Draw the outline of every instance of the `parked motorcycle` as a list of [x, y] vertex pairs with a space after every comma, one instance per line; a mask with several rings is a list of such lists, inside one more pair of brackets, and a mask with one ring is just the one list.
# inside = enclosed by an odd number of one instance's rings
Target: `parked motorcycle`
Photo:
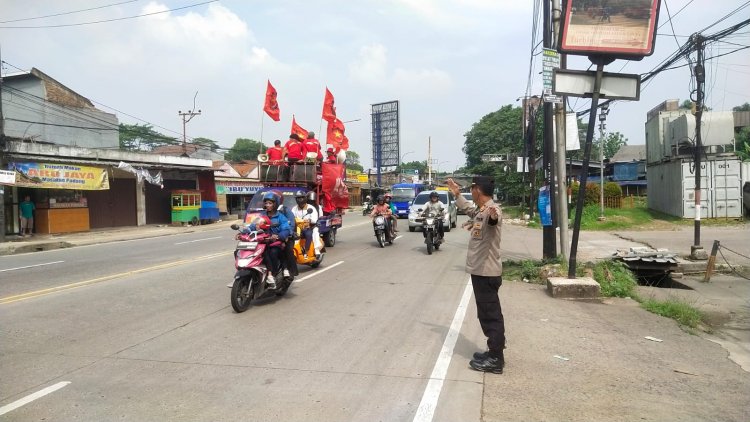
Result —
[[439, 234], [437, 228], [442, 216], [437, 215], [437, 213], [430, 211], [424, 216], [417, 218], [416, 222], [422, 222], [423, 234], [427, 248], [427, 253], [431, 255], [433, 250], [438, 250], [443, 239]]
[[373, 227], [376, 239], [378, 240], [378, 244], [382, 249], [385, 245], [385, 243], [392, 244], [395, 239], [395, 236], [392, 230], [392, 225], [386, 223], [388, 217], [381, 214], [377, 214], [373, 220]]
[[[282, 270], [276, 282], [276, 289], [270, 289], [267, 283], [267, 279], [270, 272], [264, 264], [264, 253], [269, 244], [274, 242], [269, 233], [262, 230], [241, 232], [236, 235], [237, 244], [234, 255], [236, 271], [233, 283], [226, 287], [231, 287], [231, 305], [235, 312], [240, 313], [248, 309], [252, 300], [274, 295], [279, 296], [285, 295], [295, 278], [291, 276], [284, 278]], [[241, 230], [237, 224], [232, 224], [231, 229], [236, 230]]]

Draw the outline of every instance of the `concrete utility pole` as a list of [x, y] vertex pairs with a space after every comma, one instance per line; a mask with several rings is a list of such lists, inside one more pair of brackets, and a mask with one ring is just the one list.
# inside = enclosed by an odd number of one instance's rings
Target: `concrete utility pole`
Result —
[[[2, 100], [2, 86], [3, 82], [2, 75], [2, 55], [0, 51], [0, 169], [4, 168], [5, 164], [4, 159], [4, 154], [6, 142], [5, 143], [4, 124], [4, 120]], [[0, 184], [0, 243], [5, 242], [5, 228], [6, 224], [5, 207], [5, 201], [4, 186]]]
[[598, 219], [600, 221], [605, 221], [604, 210], [604, 141], [604, 135], [606, 128], [606, 119], [609, 111], [607, 102], [601, 108], [599, 119], [600, 123], [599, 127], [600, 133], [600, 146], [599, 150], [600, 160], [600, 215]]
[[[557, 222], [560, 232], [559, 234], [560, 252], [564, 259], [568, 259], [569, 255], [568, 217], [567, 196], [567, 181], [565, 169], [566, 147], [566, 97], [562, 96], [562, 104], [556, 104], [555, 112], [556, 126], [556, 143], [557, 155], [556, 160], [557, 198]], [[561, 18], [561, 4], [560, 0], [554, 0], [553, 9], [553, 19], [554, 39], [556, 44], [559, 37]], [[566, 69], [566, 54], [560, 54], [560, 69]]]
[[705, 78], [704, 55], [704, 39], [701, 34], [694, 34], [693, 38], [696, 45], [697, 55], [697, 62], [694, 69], [694, 73], [697, 84], [696, 90], [695, 133], [694, 161], [695, 165], [695, 190], [694, 194], [695, 206], [694, 235], [694, 242], [691, 248], [691, 257], [694, 259], [707, 259], [707, 255], [700, 244], [701, 210], [701, 157], [703, 150], [701, 132], [701, 122], [704, 106], [704, 92]]
[[[543, 177], [549, 192], [549, 198], [552, 215], [552, 224], [548, 226], [543, 226], [543, 258], [548, 259], [554, 259], [556, 256], [555, 228], [556, 224], [556, 206], [555, 183], [553, 169], [554, 148], [553, 121], [553, 106], [551, 102], [545, 101], [543, 106], [544, 120], [543, 165]], [[552, 35], [551, 0], [544, 0], [543, 5], [543, 48], [552, 48]]]
[[432, 168], [431, 147], [431, 137], [428, 137], [428, 160], [427, 164], [428, 168], [428, 184], [432, 184]]

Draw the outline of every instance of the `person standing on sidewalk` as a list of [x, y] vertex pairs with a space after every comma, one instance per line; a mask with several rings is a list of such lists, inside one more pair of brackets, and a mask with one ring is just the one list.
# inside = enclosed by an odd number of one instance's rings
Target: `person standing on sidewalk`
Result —
[[26, 195], [23, 201], [19, 204], [20, 216], [20, 233], [21, 237], [25, 237], [27, 228], [29, 236], [31, 236], [33, 231], [34, 223], [34, 218], [35, 204], [30, 200], [30, 196]]
[[471, 232], [467, 251], [466, 272], [470, 273], [477, 309], [477, 315], [484, 334], [487, 338], [488, 351], [475, 353], [469, 365], [473, 370], [502, 374], [504, 366], [505, 331], [504, 320], [498, 294], [498, 290], [502, 283], [502, 263], [500, 253], [502, 213], [500, 206], [491, 199], [495, 188], [494, 179], [486, 176], [476, 176], [472, 178], [471, 193], [475, 204], [473, 208], [460, 193], [460, 188], [451, 178], [447, 179], [448, 187], [456, 198], [457, 207], [469, 216], [470, 220], [463, 226]]

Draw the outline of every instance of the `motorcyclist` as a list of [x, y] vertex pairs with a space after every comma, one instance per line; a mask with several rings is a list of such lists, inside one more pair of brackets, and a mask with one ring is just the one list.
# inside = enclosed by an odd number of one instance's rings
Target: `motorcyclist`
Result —
[[[283, 277], [298, 276], [299, 274], [294, 253], [294, 244], [295, 240], [293, 223], [294, 221], [294, 215], [292, 212], [291, 208], [285, 205], [283, 199], [282, 199], [279, 206], [278, 211], [286, 217], [290, 225], [290, 236], [287, 238], [283, 254], [285, 261], [283, 272]], [[272, 190], [272, 192], [280, 198], [284, 198], [281, 192], [277, 190]]]
[[379, 195], [376, 200], [376, 204], [374, 205], [373, 210], [370, 215], [372, 219], [378, 214], [382, 215], [386, 217], [386, 226], [387, 230], [391, 230], [389, 218], [392, 214], [391, 206], [385, 202], [385, 199], [383, 195]]
[[[301, 233], [302, 238], [300, 244], [304, 256], [307, 260], [307, 252], [311, 244], [313, 244], [313, 238], [314, 228], [319, 218], [318, 211], [315, 206], [307, 203], [306, 193], [300, 190], [295, 193], [296, 206], [292, 208], [292, 212], [295, 218], [300, 219], [309, 223], [306, 227], [302, 228]], [[316, 258], [319, 258], [319, 254], [316, 248], [315, 251]]]
[[385, 202], [390, 206], [391, 212], [390, 219], [392, 223], [394, 233], [398, 232], [397, 224], [398, 216], [398, 212], [396, 206], [392, 202], [392, 196], [389, 192], [384, 195]]
[[[264, 257], [264, 261], [269, 271], [267, 282], [270, 289], [276, 289], [276, 277], [281, 268], [281, 260], [283, 256], [283, 246], [290, 234], [290, 228], [288, 219], [277, 210], [281, 201], [280, 196], [272, 192], [266, 192], [262, 197], [264, 209], [259, 215], [268, 217], [271, 223], [270, 227], [271, 241], [266, 247]], [[257, 221], [253, 221], [248, 228], [252, 231], [259, 229]]]
[[421, 216], [425, 217], [431, 212], [435, 215], [437, 224], [437, 232], [441, 243], [444, 236], [443, 224], [444, 210], [445, 210], [444, 205], [439, 199], [439, 194], [434, 191], [429, 194], [429, 201], [425, 205]]

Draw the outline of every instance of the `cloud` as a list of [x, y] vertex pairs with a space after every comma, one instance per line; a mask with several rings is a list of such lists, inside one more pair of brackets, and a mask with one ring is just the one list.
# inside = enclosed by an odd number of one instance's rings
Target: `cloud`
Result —
[[451, 89], [453, 84], [450, 75], [445, 71], [433, 68], [415, 69], [397, 67], [389, 72], [386, 46], [379, 44], [373, 44], [361, 47], [357, 60], [349, 65], [349, 77], [351, 81], [365, 86], [403, 95], [419, 95], [428, 97], [447, 92]]

